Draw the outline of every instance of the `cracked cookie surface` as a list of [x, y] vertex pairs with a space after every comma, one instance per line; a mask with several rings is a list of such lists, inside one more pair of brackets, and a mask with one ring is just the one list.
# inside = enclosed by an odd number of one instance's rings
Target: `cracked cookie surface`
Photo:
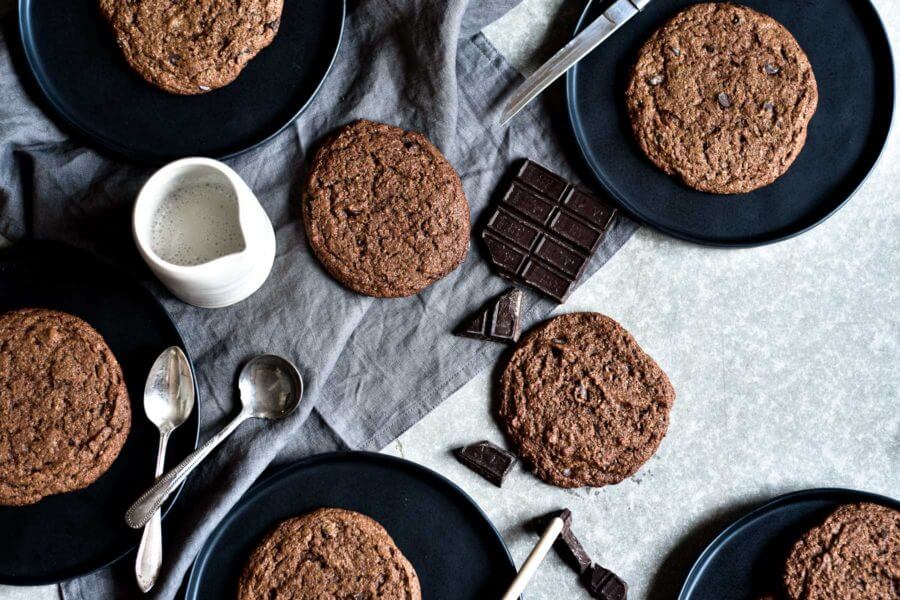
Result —
[[872, 503], [841, 506], [819, 526], [812, 529], [795, 544], [786, 562], [784, 578], [785, 587], [790, 600], [894, 600], [900, 597], [900, 511]]
[[238, 588], [238, 600], [252, 600], [264, 598], [270, 600], [335, 600], [353, 598], [369, 600], [421, 600], [420, 585], [415, 571], [384, 528], [370, 517], [348, 510], [325, 508], [280, 523], [253, 552], [242, 574]]
[[443, 155], [422, 134], [383, 124], [362, 120], [348, 125], [324, 143], [315, 156], [307, 182], [302, 209], [304, 225], [311, 248], [329, 273], [346, 286], [360, 293], [376, 297], [399, 297], [413, 295], [452, 272], [466, 257], [470, 230], [469, 208], [459, 176]]
[[617, 483], [633, 474], [654, 454], [667, 430], [670, 410], [674, 403], [675, 392], [665, 373], [624, 328], [609, 317], [596, 313], [571, 313], [554, 318], [536, 327], [520, 342], [501, 376], [499, 414], [507, 433], [518, 448], [519, 455], [532, 464], [535, 474], [545, 481], [561, 487], [600, 486]]
[[70, 314], [42, 309], [22, 309], [0, 315], [0, 505], [25, 505], [37, 502], [46, 496], [78, 490], [91, 484], [108, 470], [117, 457], [129, 434], [131, 415], [129, 399], [120, 366], [100, 334], [84, 321]]
[[188, 2], [174, 2], [170, 0], [100, 0], [101, 12], [112, 26], [118, 44], [130, 66], [146, 80], [167, 92], [184, 95], [201, 94], [225, 86], [235, 80], [250, 60], [275, 39], [280, 23], [283, 0], [192, 0]]
[[679, 176], [686, 185], [701, 191], [720, 194], [745, 193], [772, 183], [789, 169], [805, 144], [808, 124], [816, 110], [818, 101], [817, 84], [810, 62], [792, 34], [773, 18], [748, 8], [725, 3], [703, 3], [680, 12], [650, 37], [640, 50], [626, 92], [626, 104], [635, 137], [648, 158], [667, 174]]

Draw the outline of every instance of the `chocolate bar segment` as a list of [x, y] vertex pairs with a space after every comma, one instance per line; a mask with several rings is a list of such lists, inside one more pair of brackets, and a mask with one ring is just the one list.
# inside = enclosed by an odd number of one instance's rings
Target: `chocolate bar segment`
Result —
[[593, 565], [592, 560], [572, 530], [572, 512], [568, 509], [558, 510], [533, 520], [530, 527], [536, 533], [541, 534], [552, 519], [558, 517], [564, 521], [564, 527], [559, 537], [554, 544], [554, 548], [561, 558], [574, 570], [580, 575], [585, 575]]
[[592, 597], [602, 600], [627, 600], [627, 584], [615, 574], [601, 566], [594, 564], [590, 573], [589, 590]]
[[459, 461], [498, 487], [502, 487], [502, 483], [512, 468], [516, 460], [516, 455], [488, 441], [482, 441], [455, 450], [454, 453]]
[[564, 527], [555, 545], [556, 550], [564, 561], [568, 563], [579, 575], [582, 575], [590, 569], [593, 563], [590, 557], [572, 530], [572, 515], [570, 509], [563, 509], [558, 515], [564, 522]]
[[526, 185], [538, 191], [548, 198], [555, 202], [561, 199], [570, 186], [568, 182], [558, 175], [530, 160], [526, 160], [518, 174], [517, 179]]
[[521, 332], [521, 312], [523, 296], [522, 291], [516, 288], [512, 288], [486, 305], [472, 318], [465, 323], [455, 333], [461, 336], [482, 340], [506, 343], [514, 343], [519, 339]]
[[578, 282], [593, 254], [614, 222], [617, 210], [586, 190], [570, 183], [543, 167], [531, 161], [525, 161], [485, 228], [482, 235], [492, 262], [501, 276], [534, 288], [561, 303], [565, 301]]
[[496, 268], [503, 272], [507, 272], [514, 273], [519, 271], [528, 260], [527, 254], [511, 245], [502, 239], [485, 233], [484, 240]]
[[593, 562], [588, 554], [574, 533], [572, 526], [572, 514], [570, 510], [564, 509], [536, 518], [529, 522], [528, 528], [540, 536], [552, 519], [559, 517], [564, 521], [564, 527], [559, 537], [554, 543], [554, 547], [560, 557], [576, 571], [592, 597], [604, 600], [627, 600], [627, 584], [614, 573]]

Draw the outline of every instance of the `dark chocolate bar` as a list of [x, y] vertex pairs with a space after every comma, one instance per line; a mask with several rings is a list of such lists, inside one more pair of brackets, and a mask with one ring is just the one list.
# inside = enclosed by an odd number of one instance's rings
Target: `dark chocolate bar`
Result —
[[592, 256], [615, 220], [617, 210], [583, 188], [571, 184], [545, 168], [531, 161], [525, 161], [482, 233], [491, 260], [500, 275], [538, 290], [560, 302], [564, 302], [576, 285]]
[[627, 600], [627, 584], [615, 574], [599, 565], [594, 564], [590, 573], [589, 590], [592, 597], [602, 600]]
[[513, 288], [493, 300], [455, 332], [457, 335], [482, 340], [509, 343], [518, 341], [521, 331], [520, 323], [523, 292], [517, 288]]
[[459, 461], [498, 487], [502, 487], [502, 483], [512, 468], [516, 460], [516, 455], [488, 441], [483, 441], [454, 450], [454, 453]]

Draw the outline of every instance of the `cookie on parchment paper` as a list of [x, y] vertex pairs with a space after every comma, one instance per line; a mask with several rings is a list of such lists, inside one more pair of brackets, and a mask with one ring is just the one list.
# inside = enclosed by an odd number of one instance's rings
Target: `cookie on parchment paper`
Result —
[[470, 230], [469, 206], [459, 176], [441, 152], [422, 134], [375, 122], [360, 120], [345, 127], [324, 143], [315, 156], [307, 182], [302, 209], [304, 225], [311, 248], [319, 260], [333, 277], [351, 289], [369, 296], [388, 298], [413, 295], [449, 274], [461, 263], [467, 254]]
[[596, 313], [573, 313], [556, 317], [536, 327], [520, 341], [501, 377], [499, 414], [509, 436], [517, 446], [519, 455], [532, 465], [536, 475], [548, 482], [561, 487], [599, 486], [617, 483], [632, 475], [654, 454], [667, 430], [675, 392], [666, 375], [653, 359], [642, 350], [630, 333], [609, 317]]

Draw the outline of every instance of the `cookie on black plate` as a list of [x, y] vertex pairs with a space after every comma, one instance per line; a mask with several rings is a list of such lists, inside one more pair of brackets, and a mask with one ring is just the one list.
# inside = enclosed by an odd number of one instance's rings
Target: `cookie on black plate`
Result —
[[895, 600], [900, 597], [900, 511], [872, 503], [841, 506], [819, 526], [812, 529], [795, 544], [786, 562], [784, 582], [790, 600]]
[[807, 56], [790, 32], [771, 17], [745, 7], [724, 3], [702, 3], [683, 10], [653, 34], [641, 48], [626, 91], [627, 108], [636, 139], [646, 155], [664, 172], [679, 176], [688, 187], [719, 194], [745, 193], [772, 183], [789, 169], [805, 144], [808, 124], [816, 110], [818, 101], [817, 82]]
[[0, 315], [0, 505], [25, 505], [35, 503], [47, 496], [74, 491], [88, 486], [106, 472], [118, 456], [129, 434], [131, 421], [130, 403], [121, 368], [112, 352], [98, 332], [82, 319], [66, 313], [41, 309], [20, 309]]
[[118, 44], [130, 66], [146, 80], [167, 92], [184, 95], [200, 94], [225, 86], [235, 80], [250, 60], [273, 41], [278, 31], [284, 0], [193, 0], [186, 2], [173, 2], [169, 0], [100, 0], [100, 10], [113, 28]]
[[318, 600], [326, 598], [365, 598], [371, 600], [421, 600], [420, 586], [416, 572], [381, 525], [365, 515], [343, 509], [325, 508], [281, 523], [261, 543], [252, 554], [239, 582], [238, 600], [248, 600], [289, 598], [296, 600]]

